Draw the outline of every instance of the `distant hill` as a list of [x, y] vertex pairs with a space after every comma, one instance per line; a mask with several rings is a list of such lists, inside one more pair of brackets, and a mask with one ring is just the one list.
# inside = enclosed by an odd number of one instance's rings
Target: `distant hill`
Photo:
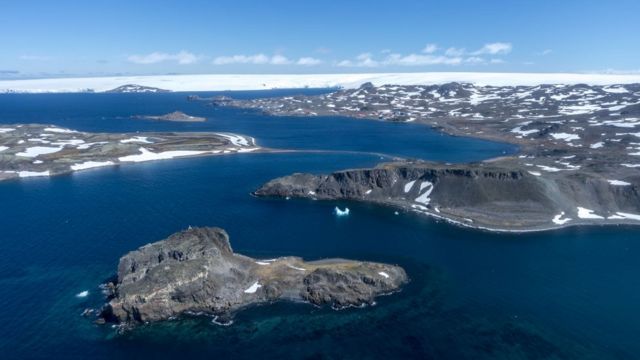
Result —
[[172, 92], [169, 90], [152, 87], [145, 86], [134, 84], [126, 84], [110, 90], [105, 91], [108, 93], [151, 93]]

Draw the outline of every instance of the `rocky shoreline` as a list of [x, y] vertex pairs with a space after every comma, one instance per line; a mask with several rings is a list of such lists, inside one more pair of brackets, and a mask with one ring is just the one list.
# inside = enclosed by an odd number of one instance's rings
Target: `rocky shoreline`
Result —
[[108, 302], [100, 313], [100, 322], [109, 322], [131, 327], [140, 324], [165, 320], [191, 314], [204, 314], [212, 316], [227, 317], [234, 312], [251, 305], [265, 304], [280, 301], [302, 301], [319, 306], [325, 305], [340, 308], [373, 304], [376, 297], [397, 291], [409, 280], [401, 267], [386, 264], [338, 259], [330, 259], [307, 262], [297, 257], [285, 257], [274, 259], [260, 260], [234, 253], [230, 245], [228, 236], [224, 230], [217, 228], [190, 228], [175, 234], [164, 240], [144, 246], [127, 254], [120, 259], [116, 282], [108, 284], [109, 294]]
[[31, 124], [0, 125], [0, 180], [31, 177], [46, 177], [94, 168], [130, 163], [170, 159], [181, 157], [218, 155], [271, 151], [257, 145], [252, 137], [229, 133], [195, 132], [104, 133], [86, 133], [51, 125]]
[[296, 174], [272, 180], [254, 192], [256, 196], [304, 198], [323, 200], [348, 200], [386, 205], [438, 218], [463, 226], [494, 231], [505, 231], [520, 232], [552, 229], [575, 225], [631, 224], [640, 226], [640, 187], [627, 183], [612, 182], [596, 175], [562, 173], [544, 177], [534, 175], [506, 159], [494, 162], [456, 165], [417, 161], [384, 163], [372, 169], [358, 169], [341, 171], [326, 175]]
[[[328, 175], [316, 176], [298, 174], [274, 180], [256, 191], [257, 195], [364, 201], [394, 206], [442, 219], [464, 226], [499, 231], [532, 231], [587, 224], [640, 224], [640, 84], [598, 86], [582, 85], [490, 86], [456, 83], [426, 86], [374, 85], [367, 83], [356, 89], [346, 89], [323, 95], [244, 100], [229, 99], [211, 100], [218, 105], [261, 110], [271, 115], [310, 116], [336, 115], [387, 121], [422, 123], [447, 133], [517, 144], [521, 152], [515, 156], [503, 157], [477, 163], [452, 165], [418, 161], [412, 162], [383, 164], [374, 169], [349, 170]], [[419, 189], [408, 185], [413, 182], [420, 183]]]

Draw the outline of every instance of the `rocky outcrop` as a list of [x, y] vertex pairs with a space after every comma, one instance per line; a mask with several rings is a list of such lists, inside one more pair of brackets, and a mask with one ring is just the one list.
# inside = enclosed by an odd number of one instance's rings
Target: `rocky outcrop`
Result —
[[450, 165], [427, 162], [399, 162], [382, 164], [374, 168], [341, 171], [328, 175], [295, 174], [270, 181], [255, 192], [256, 196], [300, 197], [328, 200], [342, 199], [378, 203], [399, 207], [455, 222], [459, 224], [478, 228], [515, 231], [540, 230], [576, 224], [610, 224], [615, 223], [640, 224], [640, 177], [627, 178], [623, 181], [612, 181], [594, 174], [561, 172], [544, 176], [516, 166], [507, 159], [486, 163]]
[[202, 117], [188, 115], [183, 112], [179, 111], [176, 111], [162, 115], [157, 116], [147, 115], [135, 116], [132, 118], [138, 119], [153, 120], [162, 121], [185, 122], [202, 122], [206, 121], [206, 118]]
[[376, 296], [396, 291], [408, 280], [403, 268], [386, 264], [335, 259], [306, 262], [296, 257], [288, 257], [266, 260], [259, 260], [233, 253], [227, 233], [220, 228], [191, 228], [175, 234], [164, 240], [144, 246], [123, 256], [120, 260], [116, 282], [111, 284], [112, 294], [101, 315], [107, 321], [130, 324], [158, 321], [176, 317], [186, 313], [200, 313], [212, 315], [225, 315], [249, 305], [266, 303], [281, 300], [306, 301], [316, 305], [330, 305], [338, 308], [371, 304]]

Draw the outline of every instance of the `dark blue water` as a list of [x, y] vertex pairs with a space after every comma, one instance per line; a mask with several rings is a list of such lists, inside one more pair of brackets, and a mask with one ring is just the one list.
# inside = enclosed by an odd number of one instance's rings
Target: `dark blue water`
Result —
[[[290, 154], [248, 154], [144, 163], [87, 171], [59, 177], [0, 183], [0, 290], [0, 349], [2, 358], [174, 358], [181, 355], [196, 358], [530, 358], [637, 358], [640, 354], [640, 268], [639, 229], [624, 227], [591, 227], [522, 235], [495, 234], [462, 229], [411, 214], [393, 215], [393, 209], [350, 203], [351, 216], [338, 219], [332, 213], [335, 202], [257, 199], [248, 194], [269, 179], [294, 172], [322, 172], [377, 164], [380, 156], [364, 153], [294, 153]], [[398, 263], [406, 268], [412, 282], [400, 293], [380, 299], [375, 307], [338, 311], [288, 303], [252, 308], [237, 314], [233, 326], [221, 327], [199, 317], [144, 327], [121, 336], [107, 326], [97, 326], [79, 315], [84, 308], [99, 306], [104, 300], [96, 286], [115, 273], [118, 257], [134, 248], [163, 238], [190, 225], [216, 225], [228, 230], [235, 251], [254, 256], [300, 255], [308, 259], [342, 257]], [[216, 109], [184, 101], [184, 94], [168, 94], [160, 97], [135, 95], [0, 95], [0, 122], [45, 122], [91, 131], [184, 130], [224, 130], [248, 133], [269, 146], [378, 152], [448, 161], [476, 160], [514, 150], [510, 146], [439, 135], [419, 126], [334, 118], [274, 118], [232, 109]], [[158, 123], [127, 119], [132, 114], [169, 112], [177, 109], [211, 119], [205, 124]], [[91, 293], [86, 299], [74, 297], [83, 289]], [[235, 96], [258, 96], [263, 94], [243, 93]]]

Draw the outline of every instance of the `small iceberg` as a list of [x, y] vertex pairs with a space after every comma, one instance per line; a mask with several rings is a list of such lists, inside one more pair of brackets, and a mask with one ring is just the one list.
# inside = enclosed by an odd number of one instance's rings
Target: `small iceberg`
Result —
[[334, 212], [336, 215], [337, 216], [348, 216], [350, 212], [349, 208], [347, 207], [343, 210], [336, 206], [334, 210]]
[[86, 291], [83, 291], [75, 295], [78, 298], [84, 298], [88, 296], [89, 295], [89, 291], [85, 290]]

